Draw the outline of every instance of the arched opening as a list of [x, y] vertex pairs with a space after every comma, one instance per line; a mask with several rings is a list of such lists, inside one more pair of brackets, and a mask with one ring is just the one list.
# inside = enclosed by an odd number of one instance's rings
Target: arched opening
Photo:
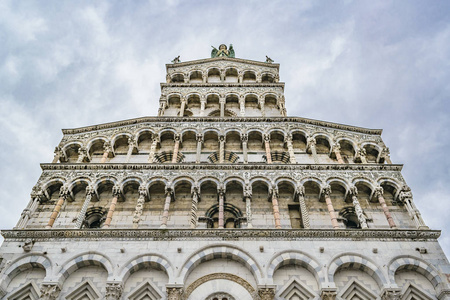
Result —
[[248, 151], [248, 161], [251, 162], [261, 162], [262, 156], [264, 152], [265, 154], [265, 149], [263, 144], [262, 135], [260, 132], [256, 131], [252, 131], [248, 133], [248, 146], [247, 144]]
[[241, 139], [240, 134], [236, 131], [231, 131], [226, 134], [225, 149], [226, 151], [241, 152], [242, 152], [241, 143]]
[[277, 97], [274, 95], [270, 94], [265, 96], [265, 110], [266, 116], [278, 116], [279, 114], [279, 112], [277, 104]]
[[256, 82], [256, 76], [255, 72], [251, 71], [245, 71], [243, 75], [243, 82], [246, 83]]
[[105, 141], [101, 139], [97, 139], [91, 143], [90, 147], [88, 150], [89, 155], [90, 159], [90, 162], [96, 163], [101, 161], [104, 151], [104, 147]]
[[[234, 205], [226, 202], [224, 204], [224, 227], [228, 229], [235, 228], [240, 228], [243, 215], [240, 209]], [[212, 206], [208, 210], [205, 215], [205, 217], [207, 220], [207, 228], [219, 228], [219, 204], [216, 203]]]
[[366, 151], [366, 159], [368, 163], [377, 163], [378, 155], [379, 157], [379, 152], [376, 146], [369, 144], [367, 144], [363, 147]]
[[231, 94], [232, 95], [227, 95], [226, 100], [225, 108], [228, 110], [232, 111], [236, 114], [239, 114], [240, 110], [239, 99], [237, 95]]
[[153, 137], [153, 135], [151, 131], [143, 131], [145, 132], [141, 132], [139, 136], [137, 141], [138, 145], [139, 153], [143, 153], [147, 154], [150, 153]]
[[171, 78], [171, 82], [174, 83], [184, 83], [184, 75], [182, 74], [174, 74]]
[[341, 155], [343, 160], [344, 160], [344, 163], [353, 163], [355, 154], [355, 150], [352, 143], [346, 140], [340, 140], [339, 142]]
[[257, 96], [252, 94], [250, 94], [245, 96], [245, 112], [246, 116], [261, 116], [261, 112], [259, 108], [259, 101]]
[[188, 96], [187, 101], [187, 108], [184, 113], [184, 116], [188, 116], [189, 112], [191, 112], [191, 115], [198, 115], [200, 114], [200, 110], [201, 104], [199, 95], [195, 94], [192, 94]]
[[219, 110], [220, 113], [220, 111], [219, 96], [215, 94], [209, 94], [207, 97], [206, 106], [205, 110], [208, 115], [211, 111], [213, 111]]
[[182, 137], [182, 141], [180, 144], [180, 150], [184, 156], [186, 162], [195, 162], [196, 158], [196, 149], [197, 145], [196, 136], [196, 132], [192, 131], [187, 131], [183, 133]]
[[212, 68], [208, 70], [208, 83], [219, 82], [221, 81], [220, 74], [220, 70], [217, 68]]
[[238, 73], [237, 69], [233, 68], [230, 68], [226, 70], [225, 76], [225, 80], [226, 82], [237, 83], [238, 81]]
[[292, 135], [292, 140], [294, 151], [294, 152], [301, 153], [305, 153], [306, 151], [307, 140], [305, 134], [301, 132], [293, 132]]
[[317, 154], [322, 154], [329, 155], [330, 151], [330, 144], [327, 138], [326, 138], [322, 136], [317, 136], [316, 139], [316, 148]]
[[73, 163], [77, 162], [79, 154], [80, 145], [78, 144], [71, 144], [65, 148], [65, 151], [68, 164], [69, 163]]
[[262, 75], [262, 83], [273, 83], [275, 82], [275, 78], [272, 74], [268, 73], [266, 73]]
[[203, 81], [202, 76], [202, 72], [198, 71], [195, 71], [191, 72], [189, 80], [190, 80], [190, 83], [202, 83]]

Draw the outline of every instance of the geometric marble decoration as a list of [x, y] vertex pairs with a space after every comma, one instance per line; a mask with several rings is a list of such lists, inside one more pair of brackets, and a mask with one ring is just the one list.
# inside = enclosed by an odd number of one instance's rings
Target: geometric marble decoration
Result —
[[431, 300], [436, 299], [436, 298], [432, 296], [427, 292], [425, 291], [415, 284], [411, 282], [410, 282], [404, 286], [401, 293], [401, 300]]
[[32, 281], [22, 286], [18, 289], [6, 297], [6, 299], [11, 300], [38, 300], [39, 298], [39, 290], [36, 284]]
[[364, 286], [365, 285], [355, 279], [351, 279], [341, 290], [336, 297], [348, 300], [373, 300], [379, 298], [379, 297], [370, 290]]
[[127, 299], [132, 300], [158, 300], [163, 298], [164, 296], [161, 292], [155, 285], [148, 281], [146, 281], [138, 286], [127, 298]]
[[292, 300], [304, 300], [319, 299], [319, 295], [318, 295], [308, 287], [300, 282], [295, 278], [293, 278], [287, 282], [280, 290], [280, 291], [277, 296], [281, 299]]
[[76, 287], [74, 289], [71, 293], [66, 296], [66, 300], [93, 300], [100, 299], [100, 297], [101, 293], [98, 291], [90, 280], [85, 280], [80, 284]]

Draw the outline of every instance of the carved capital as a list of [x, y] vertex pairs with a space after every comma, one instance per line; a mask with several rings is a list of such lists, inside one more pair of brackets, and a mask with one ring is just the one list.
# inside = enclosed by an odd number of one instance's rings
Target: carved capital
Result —
[[334, 290], [330, 289], [331, 290], [322, 290], [321, 295], [320, 295], [322, 300], [335, 300], [337, 295], [337, 291], [333, 289]]
[[412, 200], [413, 196], [410, 187], [406, 185], [403, 185], [399, 194], [399, 197], [400, 201], [404, 202], [408, 200]]
[[181, 140], [181, 135], [179, 134], [175, 134], [174, 137], [174, 141], [176, 142]]
[[113, 196], [117, 196], [118, 197], [121, 193], [120, 186], [118, 185], [114, 185], [112, 189], [112, 192]]
[[167, 300], [181, 300], [182, 298], [183, 289], [180, 287], [168, 287], [166, 288], [167, 294]]
[[69, 186], [67, 185], [63, 185], [62, 187], [61, 185], [59, 196], [65, 199], [69, 196], [70, 191], [69, 190]]
[[241, 140], [243, 143], [246, 142], [244, 143], [248, 142], [248, 135], [249, 134], [243, 133], [241, 135]]
[[327, 184], [328, 185], [323, 185], [322, 188], [322, 194], [325, 196], [330, 196], [332, 191], [331, 190], [331, 186]]
[[315, 147], [316, 143], [316, 139], [314, 137], [308, 136], [307, 139], [307, 143], [308, 147], [310, 147], [314, 145]]
[[264, 134], [263, 137], [264, 141], [266, 142], [270, 142], [270, 134]]
[[375, 195], [378, 199], [378, 197], [383, 196], [384, 191], [382, 187], [381, 186], [377, 186], [375, 189]]
[[60, 287], [56, 284], [44, 284], [44, 282], [41, 286], [40, 291], [41, 295], [39, 299], [48, 300], [56, 300], [58, 297], [61, 291]]
[[166, 186], [165, 189], [165, 195], [166, 197], [170, 195], [171, 197], [173, 193], [173, 190], [170, 186]]
[[108, 153], [112, 151], [112, 149], [111, 145], [107, 142], [105, 142], [103, 146], [104, 152], [107, 152]]
[[95, 188], [91, 185], [90, 185], [86, 187], [86, 195], [91, 195], [95, 194]]
[[349, 189], [351, 195], [353, 196], [357, 196], [358, 192], [358, 191], [357, 187], [353, 185], [353, 186], [350, 187], [350, 191]]
[[336, 144], [335, 142], [332, 146], [332, 151], [335, 152], [339, 152], [341, 148], [340, 144], [336, 142]]
[[273, 300], [275, 295], [275, 288], [263, 287], [265, 288], [259, 288], [258, 290], [258, 294], [261, 300]]
[[399, 300], [401, 297], [401, 293], [400, 289], [386, 289], [382, 292], [381, 299], [384, 300]]
[[219, 135], [218, 140], [219, 138], [219, 142], [225, 142], [225, 136], [223, 135]]
[[199, 134], [196, 134], [196, 138], [197, 142], [198, 142], [202, 143], [203, 141], [203, 135], [201, 133], [197, 133]]
[[244, 188], [244, 198], [252, 198], [252, 186], [250, 185], [245, 185]]
[[145, 197], [146, 197], [148, 193], [146, 187], [144, 185], [140, 185], [138, 189], [139, 195]]
[[110, 282], [112, 283], [107, 283], [106, 288], [105, 299], [108, 300], [118, 300], [120, 299], [123, 292], [123, 285], [120, 283]]
[[300, 196], [304, 196], [305, 194], [305, 189], [303, 185], [300, 184], [296, 186], [295, 193]]

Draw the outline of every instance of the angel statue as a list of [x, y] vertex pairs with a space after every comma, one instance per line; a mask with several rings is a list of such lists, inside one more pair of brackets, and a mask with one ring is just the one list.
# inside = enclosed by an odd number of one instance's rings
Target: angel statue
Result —
[[212, 45], [213, 50], [211, 52], [211, 58], [218, 57], [229, 57], [234, 58], [235, 56], [235, 52], [231, 43], [228, 50], [226, 44], [221, 44], [218, 49], [213, 46]]

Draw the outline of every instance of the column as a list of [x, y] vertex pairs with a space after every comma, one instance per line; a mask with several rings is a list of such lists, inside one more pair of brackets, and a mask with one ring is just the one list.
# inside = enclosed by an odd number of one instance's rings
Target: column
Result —
[[183, 74], [184, 79], [184, 83], [189, 83], [190, 80], [189, 73], [184, 73], [186, 74]]
[[243, 83], [243, 71], [239, 71], [238, 74], [238, 83]]
[[245, 116], [245, 99], [244, 95], [240, 95], [239, 98], [240, 112], [240, 116]]
[[68, 186], [61, 186], [60, 191], [60, 195], [59, 200], [58, 200], [50, 217], [50, 219], [46, 227], [45, 228], [47, 229], [52, 228], [53, 225], [60, 211], [62, 206], [67, 198], [69, 194], [69, 191]]
[[122, 283], [118, 282], [107, 282], [106, 288], [105, 299], [108, 300], [120, 300], [123, 292], [123, 287]]
[[396, 228], [395, 222], [394, 221], [390, 213], [384, 198], [383, 195], [383, 188], [380, 186], [379, 186], [375, 188], [375, 195], [377, 198], [382, 208], [387, 220], [390, 227], [391, 228]]
[[183, 291], [182, 287], [174, 286], [166, 286], [167, 298], [167, 300], [182, 300], [182, 297]]
[[333, 228], [334, 229], [339, 229], [339, 224], [338, 224], [334, 208], [330, 197], [331, 193], [331, 187], [328, 185], [326, 185], [322, 187], [322, 193], [324, 197], [327, 207], [330, 217]]
[[219, 163], [224, 163], [225, 149], [225, 137], [224, 135], [220, 135], [219, 138]]
[[350, 193], [352, 197], [352, 202], [355, 209], [355, 212], [357, 216], [361, 226], [361, 228], [366, 229], [368, 228], [365, 216], [358, 200], [357, 196], [358, 192], [356, 186], [352, 186], [351, 188], [350, 186]]
[[246, 205], [246, 210], [247, 224], [247, 228], [253, 228], [252, 221], [251, 201], [252, 199], [252, 189], [251, 185], [246, 185], [244, 188], [244, 198]]
[[265, 99], [263, 95], [262, 94], [259, 98], [259, 103], [262, 117], [265, 117]]
[[78, 215], [75, 227], [77, 229], [81, 229], [85, 218], [86, 212], [91, 201], [95, 193], [95, 190], [93, 186], [90, 185], [86, 187], [86, 197], [82, 207]]
[[387, 164], [392, 164], [392, 162], [390, 158], [390, 151], [388, 147], [384, 147], [381, 153], [381, 157], [385, 157], [384, 158]]
[[199, 188], [194, 186], [193, 186], [191, 191], [192, 197], [191, 216], [190, 223], [190, 227], [193, 229], [197, 228], [198, 222], [197, 208], [199, 196]]
[[61, 148], [59, 147], [55, 147], [54, 154], [55, 154], [53, 159], [52, 163], [58, 163], [59, 160], [64, 157], [64, 154]]
[[219, 214], [218, 227], [219, 229], [223, 229], [224, 227], [224, 207], [225, 189], [223, 188], [218, 188], [219, 202]]
[[226, 73], [225, 75], [225, 71], [226, 70], [222, 69], [220, 71], [220, 77], [221, 81], [225, 81], [225, 77]]
[[179, 134], [175, 134], [174, 137], [174, 147], [172, 159], [172, 163], [177, 163], [178, 154], [180, 141], [181, 137]]
[[410, 188], [406, 185], [404, 185], [401, 190], [399, 196], [400, 201], [401, 201], [405, 204], [407, 209], [410, 216], [414, 221], [415, 225], [420, 229], [428, 229], [423, 220], [419, 211], [416, 207], [413, 201], [413, 196]]
[[258, 294], [261, 300], [273, 300], [275, 296], [275, 287], [263, 287], [258, 289]]
[[112, 218], [120, 193], [120, 188], [118, 185], [114, 185], [112, 190], [112, 194], [113, 198], [112, 198], [111, 202], [107, 215], [106, 219], [103, 225], [103, 228], [109, 228]]
[[52, 283], [54, 282], [50, 283], [42, 283], [40, 289], [40, 295], [39, 299], [44, 300], [54, 300], [58, 299], [61, 289], [57, 283]]
[[197, 134], [196, 137], [197, 142], [196, 157], [196, 163], [200, 163], [201, 161], [201, 154], [203, 139], [203, 135], [201, 134]]
[[279, 210], [279, 206], [277, 197], [278, 195], [278, 189], [277, 187], [273, 187], [270, 192], [271, 196], [273, 212], [275, 224], [275, 228], [277, 229], [281, 229], [280, 215]]
[[264, 134], [263, 137], [265, 145], [265, 147], [267, 162], [268, 164], [272, 164], [271, 150], [270, 147], [270, 134]]
[[170, 187], [166, 187], [165, 195], [166, 193], [166, 195], [164, 207], [162, 218], [162, 222], [160, 228], [167, 228], [167, 224], [169, 215], [170, 204], [172, 200], [173, 195], [173, 191]]
[[308, 137], [307, 140], [307, 149], [308, 151], [309, 149], [313, 156], [314, 161], [317, 165], [319, 163], [317, 155], [316, 146], [316, 141], [314, 137]]
[[42, 190], [39, 189], [41, 188], [34, 187], [32, 192], [31, 194], [31, 198], [27, 206], [23, 211], [21, 215], [21, 217], [16, 226], [17, 228], [21, 229], [25, 228], [29, 220], [31, 215], [36, 209], [39, 204], [40, 200], [40, 196], [42, 195]]
[[306, 206], [305, 199], [305, 189], [303, 185], [299, 184], [296, 188], [296, 193], [298, 197], [299, 203], [300, 213], [302, 220], [304, 230], [305, 229], [309, 229], [310, 227], [310, 223], [309, 214]]
[[128, 144], [129, 146], [126, 159], [126, 163], [128, 163], [135, 148], [137, 148], [137, 144], [134, 138], [133, 137], [129, 137], [128, 140]]
[[179, 116], [182, 117], [184, 116], [184, 113], [186, 105], [186, 98], [183, 96], [181, 100], [181, 105], [180, 107]]
[[293, 141], [292, 143], [293, 138], [291, 134], [288, 134], [286, 137], [286, 139], [290, 161], [291, 164], [295, 164], [296, 162], [296, 160], [293, 145]]
[[262, 74], [261, 73], [257, 73], [256, 76], [256, 81], [257, 83], [261, 83], [262, 81]]
[[201, 95], [200, 106], [201, 104], [200, 109], [200, 116], [204, 116], [206, 105], [206, 99], [205, 95]]
[[154, 162], [154, 158], [158, 141], [159, 141], [159, 137], [158, 136], [154, 136], [152, 140], [152, 145], [151, 143], [150, 151], [148, 159], [149, 164]]
[[207, 83], [207, 77], [208, 77], [206, 73], [203, 73], [202, 75], [202, 79], [203, 83]]
[[248, 162], [248, 134], [244, 133], [242, 133], [241, 136], [242, 145], [243, 151], [244, 163], [247, 164]]
[[85, 162], [85, 160], [87, 157], [87, 152], [86, 148], [82, 147], [81, 146], [78, 150], [78, 154], [79, 154], [77, 161], [77, 163], [81, 163]]
[[139, 227], [139, 222], [141, 221], [141, 217], [143, 212], [143, 207], [145, 202], [145, 198], [149, 195], [145, 186], [141, 185], [138, 190], [139, 194], [139, 198], [138, 198], [134, 213], [132, 223], [133, 221], [133, 228], [135, 229]]
[[224, 96], [222, 94], [219, 100], [220, 108], [220, 117], [224, 117], [225, 110], [225, 106], [226, 100]]
[[165, 109], [167, 106], [167, 100], [165, 95], [162, 95], [160, 98], [160, 103], [158, 111], [158, 116], [163, 116], [165, 111]]
[[103, 146], [104, 150], [104, 152], [100, 163], [105, 163], [107, 159], [112, 151], [111, 145], [109, 143], [105, 142]]
[[340, 144], [336, 142], [336, 143], [333, 144], [332, 148], [332, 152], [334, 153], [339, 164], [344, 164], [344, 162], [341, 155], [340, 148]]

